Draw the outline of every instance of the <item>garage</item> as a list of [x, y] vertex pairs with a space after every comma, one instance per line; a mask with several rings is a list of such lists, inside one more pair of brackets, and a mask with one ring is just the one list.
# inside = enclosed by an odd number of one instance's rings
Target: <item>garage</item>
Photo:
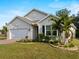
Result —
[[27, 29], [10, 29], [9, 32], [9, 39], [24, 39], [27, 35], [28, 37], [28, 33]]

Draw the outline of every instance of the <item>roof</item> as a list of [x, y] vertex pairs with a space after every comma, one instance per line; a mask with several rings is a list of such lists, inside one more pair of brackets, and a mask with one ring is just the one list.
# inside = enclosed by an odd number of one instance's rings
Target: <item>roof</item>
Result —
[[[16, 16], [12, 21], [8, 23], [8, 25], [12, 23], [16, 18], [19, 18], [19, 20], [26, 22], [30, 24], [34, 24], [40, 22], [44, 20], [50, 16], [53, 16], [55, 18], [59, 18], [53, 15], [51, 15], [42, 11], [40, 11], [36, 9], [32, 9], [32, 10], [23, 17], [19, 16]], [[33, 20], [27, 17], [24, 17], [26, 16], [33, 11], [36, 11], [41, 13], [45, 15], [46, 15], [43, 19], [39, 20], [37, 20], [31, 21]]]
[[[59, 19], [59, 17], [53, 15], [40, 11], [36, 9], [32, 9], [27, 15], [33, 11], [37, 11], [46, 15], [43, 19], [39, 20], [37, 20], [31, 21], [33, 20], [27, 17], [25, 17], [26, 15], [23, 17], [20, 16], [16, 16], [9, 24], [8, 22], [8, 26], [10, 24], [15, 20], [16, 20], [17, 17], [18, 19], [25, 22], [29, 24], [36, 24], [41, 22], [47, 18], [51, 16], [55, 19]], [[73, 28], [74, 27], [76, 30], [76, 26], [73, 24], [71, 24]]]
[[46, 17], [39, 21], [40, 22], [41, 22], [47, 18], [51, 16], [52, 17], [55, 19], [59, 19], [59, 17], [49, 14], [49, 15], [46, 16]]
[[19, 19], [30, 24], [32, 24], [32, 21], [30, 19], [23, 17], [18, 16]]
[[18, 19], [27, 23], [32, 24], [32, 21], [24, 17], [16, 16], [12, 21], [7, 24], [9, 25], [10, 24], [18, 18]]
[[36, 11], [45, 15], [48, 15], [48, 13], [38, 10], [34, 8], [35, 9], [33, 9], [24, 16], [25, 17], [33, 11]]

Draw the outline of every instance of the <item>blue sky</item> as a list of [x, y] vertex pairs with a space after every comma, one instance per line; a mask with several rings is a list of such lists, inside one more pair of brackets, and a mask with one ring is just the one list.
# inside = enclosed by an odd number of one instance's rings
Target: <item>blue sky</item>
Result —
[[23, 16], [32, 9], [35, 8], [40, 10], [51, 14], [55, 14], [55, 12], [59, 10], [65, 8], [67, 8], [72, 11], [70, 12], [73, 14], [77, 14], [77, 13], [79, 10], [79, 0], [0, 0], [0, 28], [6, 23], [10, 22], [15, 16]]

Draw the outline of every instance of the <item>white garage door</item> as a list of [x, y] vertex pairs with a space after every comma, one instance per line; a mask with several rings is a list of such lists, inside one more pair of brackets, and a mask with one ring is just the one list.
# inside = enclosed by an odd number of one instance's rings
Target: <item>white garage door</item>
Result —
[[27, 29], [13, 29], [11, 30], [10, 31], [10, 39], [22, 39], [26, 37], [27, 35], [28, 37], [28, 33]]

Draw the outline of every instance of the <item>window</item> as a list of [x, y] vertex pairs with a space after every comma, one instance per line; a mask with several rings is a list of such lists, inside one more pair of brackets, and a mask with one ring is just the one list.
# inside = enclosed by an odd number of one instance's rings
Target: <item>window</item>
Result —
[[47, 25], [46, 28], [46, 35], [51, 35], [51, 25]]
[[46, 31], [46, 35], [51, 35], [51, 31]]
[[42, 29], [42, 33], [45, 34], [45, 26], [43, 24]]
[[53, 30], [52, 35], [56, 36], [57, 35], [57, 31], [55, 30]]
[[53, 30], [51, 25], [47, 25], [46, 28], [46, 35], [51, 36], [51, 35], [56, 36], [57, 35], [57, 31], [55, 30]]

